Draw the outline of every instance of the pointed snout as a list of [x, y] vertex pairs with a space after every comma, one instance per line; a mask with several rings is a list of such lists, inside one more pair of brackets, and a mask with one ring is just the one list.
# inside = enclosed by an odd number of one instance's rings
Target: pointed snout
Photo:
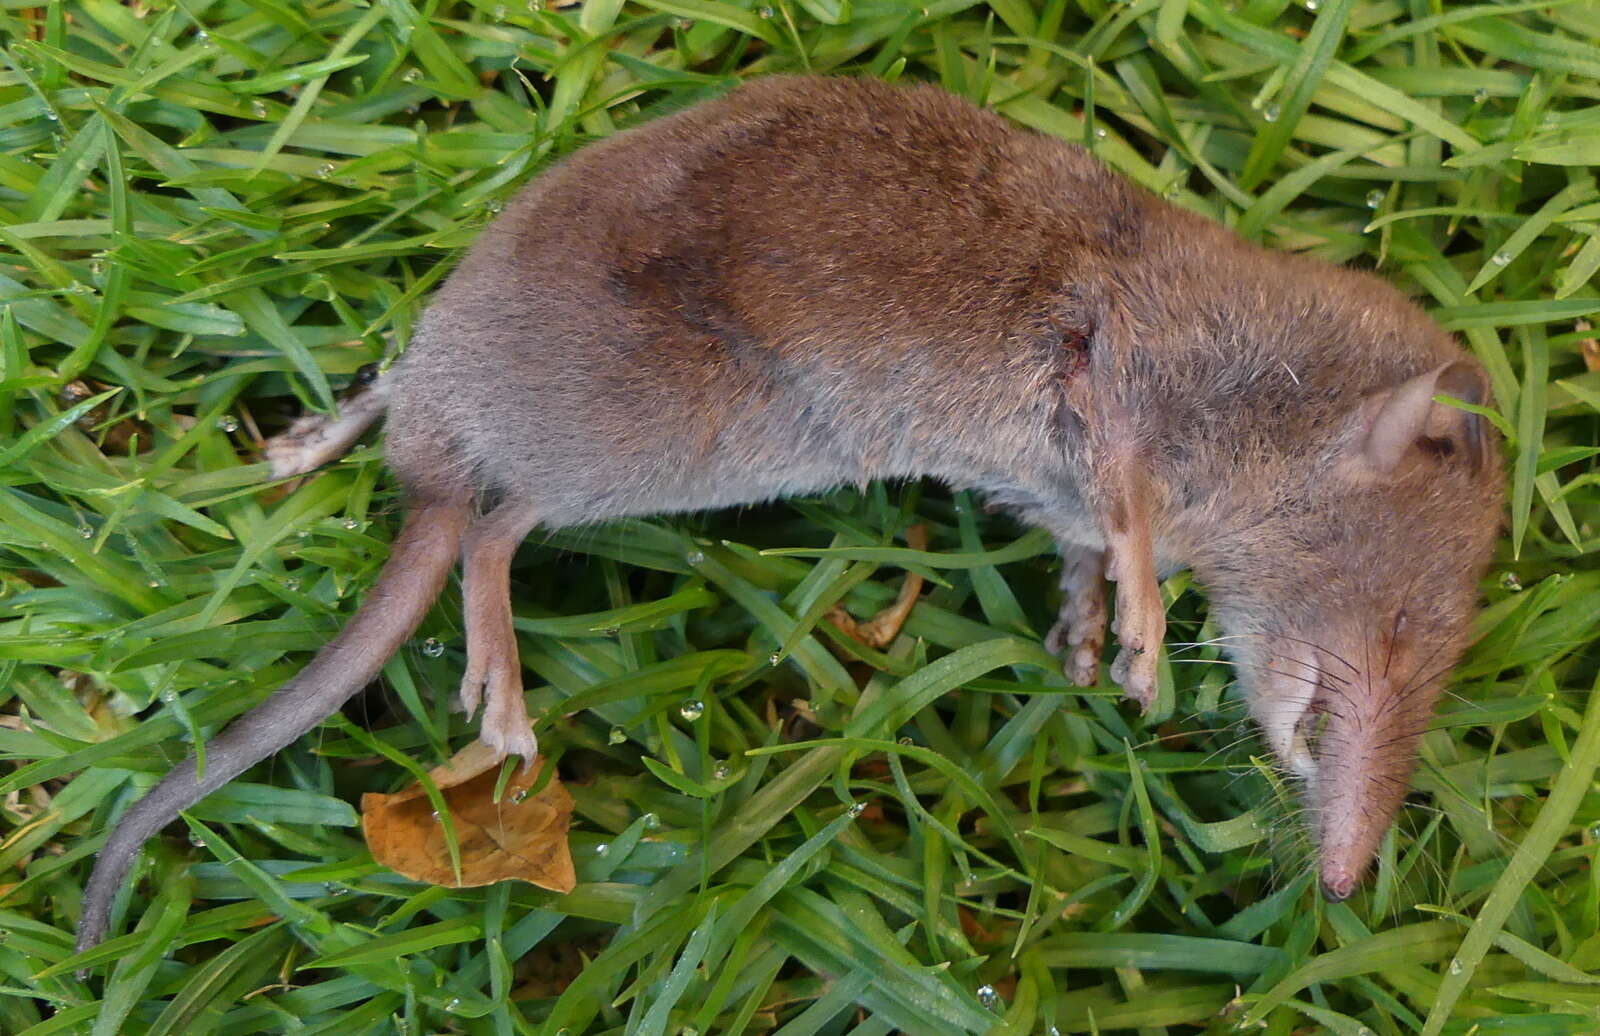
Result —
[[1342, 902], [1351, 896], [1360, 883], [1361, 871], [1352, 870], [1346, 863], [1325, 863], [1321, 866], [1320, 886], [1325, 899], [1332, 903]]

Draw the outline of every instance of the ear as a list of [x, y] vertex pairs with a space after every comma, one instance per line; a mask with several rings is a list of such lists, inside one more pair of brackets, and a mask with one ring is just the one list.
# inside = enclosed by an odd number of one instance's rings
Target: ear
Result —
[[1366, 474], [1382, 476], [1393, 472], [1414, 449], [1437, 456], [1457, 457], [1477, 471], [1487, 460], [1489, 448], [1484, 418], [1456, 407], [1433, 401], [1435, 395], [1446, 395], [1474, 405], [1484, 405], [1489, 393], [1481, 373], [1467, 362], [1455, 361], [1370, 396], [1357, 412], [1358, 428], [1347, 453], [1347, 462]]

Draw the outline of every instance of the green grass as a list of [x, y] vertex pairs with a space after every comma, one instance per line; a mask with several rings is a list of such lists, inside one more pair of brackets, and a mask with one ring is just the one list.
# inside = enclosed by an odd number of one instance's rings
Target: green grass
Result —
[[[1600, 1032], [1600, 694], [1600, 379], [1581, 358], [1600, 259], [1600, 11], [1590, 2], [1458, 5], [1422, 0], [1134, 0], [931, 0], [599, 0], [543, 11], [525, 2], [5, 0], [0, 13], [0, 716], [0, 1033], [380, 1033], [889, 1034], [1100, 1032], [1567, 1033]], [[372, 864], [354, 824], [360, 793], [397, 789], [471, 737], [447, 706], [463, 661], [455, 588], [376, 687], [339, 719], [191, 812], [192, 841], [158, 840], [89, 981], [75, 978], [70, 935], [97, 842], [116, 814], [200, 737], [270, 693], [340, 626], [383, 559], [398, 516], [394, 488], [372, 447], [292, 491], [267, 483], [258, 442], [305, 407], [325, 407], [358, 367], [399, 348], [448, 263], [521, 183], [582, 142], [724, 89], [734, 78], [799, 69], [934, 80], [1040, 131], [1083, 143], [1136, 182], [1274, 246], [1381, 269], [1455, 327], [1492, 372], [1512, 469], [1508, 530], [1476, 644], [1424, 745], [1418, 795], [1385, 845], [1376, 878], [1348, 904], [1327, 906], [1311, 891], [1290, 801], [1249, 735], [1225, 665], [1163, 665], [1163, 713], [1138, 721], [1109, 694], [1070, 691], [1036, 644], [1055, 604], [1049, 544], [933, 487], [892, 486], [760, 509], [559, 534], [525, 549], [513, 574], [530, 704], [578, 804], [572, 840], [581, 884], [565, 897], [514, 884], [458, 892], [406, 882]], [[903, 563], [940, 580], [886, 655], [853, 649], [816, 621], [834, 599], [865, 615], [893, 595]], [[1174, 642], [1207, 639], [1204, 598], [1181, 576], [1167, 585]], [[911, 520], [930, 526], [929, 553], [882, 552]]]

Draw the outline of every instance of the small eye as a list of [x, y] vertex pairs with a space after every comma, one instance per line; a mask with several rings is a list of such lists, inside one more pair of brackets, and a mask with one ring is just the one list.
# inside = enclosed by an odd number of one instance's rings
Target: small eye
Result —
[[378, 379], [379, 372], [378, 363], [369, 363], [359, 368], [354, 377], [356, 384], [363, 386], [369, 386]]

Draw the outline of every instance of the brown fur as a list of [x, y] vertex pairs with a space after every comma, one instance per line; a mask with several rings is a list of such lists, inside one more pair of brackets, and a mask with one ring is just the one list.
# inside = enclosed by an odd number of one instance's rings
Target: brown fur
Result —
[[[880, 478], [927, 476], [979, 491], [1062, 541], [1071, 592], [1051, 644], [1099, 650], [1105, 613], [1097, 571], [1117, 580], [1118, 677], [1142, 703], [1151, 700], [1163, 621], [1156, 573], [1189, 564], [1205, 584], [1271, 745], [1308, 779], [1328, 894], [1347, 895], [1401, 800], [1417, 734], [1466, 637], [1478, 579], [1499, 525], [1500, 460], [1475, 419], [1429, 401], [1435, 387], [1482, 397], [1482, 374], [1450, 337], [1380, 278], [1262, 249], [1133, 187], [1077, 148], [1023, 131], [938, 90], [850, 80], [773, 78], [586, 148], [532, 183], [477, 243], [432, 302], [415, 339], [388, 379], [388, 460], [411, 494], [472, 493], [487, 514], [466, 532], [469, 660], [464, 702], [488, 690], [485, 738], [509, 751], [531, 751], [506, 603], [505, 565], [527, 529], [746, 503]], [[162, 784], [144, 819], [173, 815], [195, 797]], [[118, 859], [101, 858], [96, 896], [116, 887], [131, 855], [123, 837]], [[100, 937], [106, 905], [91, 895], [79, 941]], [[232, 773], [266, 753], [233, 746]], [[330, 712], [354, 687], [341, 684], [317, 701]], [[1073, 657], [1068, 671], [1091, 680], [1095, 659]]]

